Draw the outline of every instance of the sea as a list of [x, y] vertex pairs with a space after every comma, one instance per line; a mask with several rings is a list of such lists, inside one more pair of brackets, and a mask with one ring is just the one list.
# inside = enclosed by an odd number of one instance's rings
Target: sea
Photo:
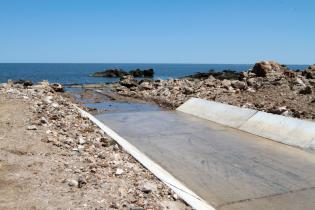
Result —
[[[155, 72], [155, 76], [154, 79], [162, 79], [177, 78], [189, 75], [198, 72], [207, 72], [210, 70], [221, 71], [226, 70], [245, 71], [251, 68], [252, 64], [140, 64], [134, 63], [130, 64], [124, 63], [102, 63], [104, 64], [88, 63], [0, 63], [0, 83], [5, 82], [10, 79], [15, 80], [23, 79], [24, 80], [31, 80], [36, 83], [43, 80], [47, 80], [50, 82], [55, 82], [67, 85], [68, 84], [84, 84], [107, 83], [116, 82], [117, 78], [107, 78], [91, 77], [90, 75], [95, 72], [110, 69], [122, 69], [127, 71], [137, 69], [146, 69], [153, 68]], [[304, 70], [309, 65], [288, 65], [289, 68], [295, 70]]]

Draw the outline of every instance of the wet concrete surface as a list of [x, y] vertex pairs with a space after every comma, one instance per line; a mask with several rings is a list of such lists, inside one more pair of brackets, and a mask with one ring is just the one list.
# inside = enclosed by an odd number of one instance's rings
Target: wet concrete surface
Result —
[[172, 174], [179, 180], [217, 209], [315, 209], [315, 156], [311, 153], [262, 138], [188, 115], [179, 112], [150, 111], [146, 112], [107, 113], [96, 117], [119, 134]]
[[[98, 92], [96, 91], [101, 89], [96, 89], [90, 88], [92, 89], [80, 88], [66, 88], [67, 93], [68, 92], [75, 97], [76, 100], [80, 102], [85, 106], [91, 109], [95, 109], [99, 111], [100, 112], [131, 112], [156, 111], [160, 111], [161, 109], [158, 105], [137, 101], [138, 102], [133, 101], [115, 100], [105, 95]], [[107, 92], [111, 92], [110, 89], [102, 89], [101, 91]]]

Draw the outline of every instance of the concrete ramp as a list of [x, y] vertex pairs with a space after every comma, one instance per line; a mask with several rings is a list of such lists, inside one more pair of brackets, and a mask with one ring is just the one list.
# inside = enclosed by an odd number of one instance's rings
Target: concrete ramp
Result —
[[224, 125], [244, 131], [279, 142], [285, 144], [298, 147], [305, 149], [315, 149], [315, 122], [297, 119], [263, 112], [251, 109], [243, 108], [197, 98], [192, 98], [176, 109], [179, 111]]
[[[110, 113], [97, 116], [98, 119], [135, 147], [168, 172], [178, 180], [216, 209], [225, 210], [243, 209], [247, 210], [299, 210], [315, 210], [315, 154], [282, 144], [213, 122], [180, 112], [168, 112], [158, 111], [151, 112]], [[132, 152], [127, 147], [127, 151]], [[121, 137], [113, 136], [118, 139]]]

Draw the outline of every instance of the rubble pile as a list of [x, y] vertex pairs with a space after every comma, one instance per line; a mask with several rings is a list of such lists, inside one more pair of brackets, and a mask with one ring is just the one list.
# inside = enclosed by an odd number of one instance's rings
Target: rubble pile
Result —
[[315, 64], [303, 71], [293, 71], [288, 69], [285, 65], [281, 65], [273, 61], [263, 61], [255, 64], [251, 70], [239, 73], [234, 76], [228, 76], [232, 79], [221, 79], [214, 77], [212, 71], [206, 79], [204, 75], [196, 77], [192, 76], [180, 79], [158, 80], [144, 80], [138, 81], [129, 76], [124, 77], [119, 83], [113, 86], [114, 90], [121, 95], [126, 96], [140, 98], [156, 102], [161, 105], [172, 109], [176, 108], [190, 98], [195, 97], [216, 101], [242, 107], [252, 108], [257, 110], [299, 118], [308, 119], [315, 119]]
[[[178, 209], [192, 209], [179, 199], [177, 195], [155, 177], [132, 157], [123, 150], [101, 130], [88, 119], [81, 116], [73, 103], [71, 102], [60, 93], [63, 89], [61, 85], [57, 84], [50, 84], [45, 81], [35, 85], [30, 84], [26, 85], [22, 82], [16, 83], [9, 81], [8, 83], [0, 84], [0, 100], [21, 100], [30, 104], [30, 108], [33, 113], [29, 120], [29, 124], [25, 125], [25, 129], [31, 132], [40, 131], [44, 132], [42, 141], [53, 145], [61, 151], [58, 157], [61, 161], [59, 170], [68, 175], [62, 179], [59, 177], [59, 173], [52, 173], [51, 176], [55, 176], [56, 182], [62, 182], [65, 188], [62, 191], [75, 194], [79, 194], [80, 199], [74, 202], [77, 207], [88, 209], [167, 209], [171, 208]], [[97, 196], [98, 200], [86, 198], [80, 194], [88, 196]]]

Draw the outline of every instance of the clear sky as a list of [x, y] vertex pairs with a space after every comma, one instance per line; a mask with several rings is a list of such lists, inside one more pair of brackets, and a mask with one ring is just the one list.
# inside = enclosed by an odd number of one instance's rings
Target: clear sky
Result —
[[252, 63], [259, 60], [269, 59], [288, 64], [306, 64], [315, 63], [315, 0], [309, 0], [0, 0], [0, 62], [54, 62], [143, 63]]

